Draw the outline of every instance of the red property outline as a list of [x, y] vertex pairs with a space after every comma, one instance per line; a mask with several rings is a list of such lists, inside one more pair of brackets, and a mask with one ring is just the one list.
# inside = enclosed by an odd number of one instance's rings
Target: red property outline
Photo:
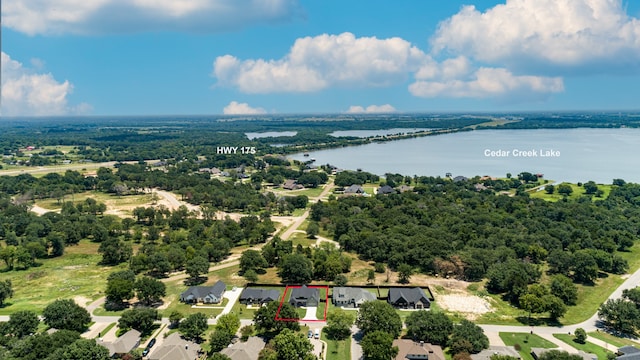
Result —
[[285, 290], [276, 313], [275, 320], [278, 321], [284, 321], [297, 322], [301, 321], [308, 322], [322, 322], [326, 321], [327, 311], [329, 306], [328, 301], [329, 287], [328, 285], [322, 286], [317, 285], [316, 287], [312, 285], [306, 287], [310, 288], [316, 288], [320, 289], [325, 288], [325, 303], [326, 305], [324, 311], [324, 318], [321, 320], [307, 320], [291, 318], [280, 318], [280, 312], [286, 298], [286, 295], [289, 289], [299, 288], [303, 287], [300, 285], [294, 286], [288, 285], [285, 288]]

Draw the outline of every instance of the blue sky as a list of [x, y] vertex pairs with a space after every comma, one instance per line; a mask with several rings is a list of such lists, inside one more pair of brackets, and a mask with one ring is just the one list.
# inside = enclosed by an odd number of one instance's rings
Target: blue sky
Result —
[[588, 110], [638, 110], [640, 86], [640, 1], [607, 0], [453, 0], [441, 1], [407, 0], [400, 1], [233, 0], [3, 0], [2, 9], [2, 115], [136, 115], [296, 113]]

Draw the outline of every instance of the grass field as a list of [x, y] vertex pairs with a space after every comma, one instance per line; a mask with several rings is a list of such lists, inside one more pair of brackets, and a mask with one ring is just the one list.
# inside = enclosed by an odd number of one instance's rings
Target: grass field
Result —
[[617, 347], [629, 346], [633, 346], [640, 347], [640, 343], [634, 341], [629, 339], [623, 338], [618, 337], [605, 332], [597, 331], [589, 332], [588, 335], [594, 338], [604, 341]]
[[507, 346], [515, 346], [517, 350], [518, 348], [523, 360], [533, 360], [531, 353], [531, 348], [556, 348], [556, 345], [534, 334], [522, 333], [500, 332], [499, 336]]
[[347, 337], [345, 340], [339, 341], [335, 340], [331, 340], [326, 337], [326, 332], [322, 330], [320, 338], [327, 343], [326, 360], [336, 360], [351, 359], [351, 336]]
[[[128, 195], [124, 196], [118, 196], [95, 191], [67, 195], [64, 199], [64, 201], [72, 201], [76, 204], [84, 201], [88, 198], [92, 198], [99, 202], [103, 203], [107, 206], [107, 210], [119, 210], [130, 214], [132, 209], [136, 207], [143, 206], [151, 204], [152, 198], [151, 194]], [[49, 210], [57, 210], [62, 208], [62, 203], [60, 203], [55, 199], [44, 199], [36, 202], [36, 205]]]
[[585, 352], [594, 354], [598, 356], [598, 360], [607, 360], [607, 352], [611, 352], [599, 346], [589, 342], [588, 341], [583, 344], [578, 343], [574, 341], [575, 337], [573, 335], [565, 334], [553, 334], [554, 337], [564, 342], [577, 349]]
[[[561, 184], [557, 183], [559, 184], [554, 184], [556, 191], [552, 194], [547, 194], [544, 190], [540, 191], [533, 191], [529, 193], [530, 197], [543, 199], [549, 201], [555, 201], [562, 200], [565, 196], [557, 193], [557, 186]], [[575, 200], [585, 195], [585, 189], [575, 184], [565, 183], [570, 185], [573, 191], [567, 198]], [[592, 201], [603, 200], [608, 196], [611, 190], [613, 185], [597, 184], [599, 190], [603, 190], [603, 194], [600, 198], [592, 194]]]
[[38, 260], [42, 265], [25, 270], [5, 272], [1, 274], [2, 279], [11, 280], [14, 291], [14, 296], [6, 301], [4, 305], [0, 310], [0, 314], [4, 315], [23, 310], [32, 310], [40, 312], [47, 305], [57, 299], [65, 299], [77, 297], [82, 297], [92, 300], [102, 297], [106, 284], [106, 279], [109, 273], [117, 269], [125, 269], [125, 264], [115, 267], [110, 267], [97, 265], [101, 259], [101, 255], [97, 254], [98, 244], [83, 240], [76, 246], [66, 247], [64, 256], [50, 259]]

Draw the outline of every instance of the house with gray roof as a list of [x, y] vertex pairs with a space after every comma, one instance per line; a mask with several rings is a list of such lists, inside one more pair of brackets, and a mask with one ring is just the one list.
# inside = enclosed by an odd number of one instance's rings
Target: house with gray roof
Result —
[[485, 349], [480, 352], [476, 354], [470, 354], [472, 360], [490, 360], [492, 356], [497, 355], [509, 356], [517, 359], [521, 359], [521, 356], [517, 350], [512, 346], [491, 346], [487, 349]]
[[253, 336], [248, 338], [246, 342], [238, 342], [229, 347], [228, 347], [219, 352], [225, 355], [234, 360], [257, 360], [259, 355], [260, 351], [265, 347], [266, 343], [262, 338]]
[[[531, 348], [531, 353], [532, 357], [536, 360], [543, 354], [549, 351], [554, 350], [563, 352], [567, 352], [559, 348]], [[596, 360], [598, 359], [597, 355], [591, 353], [587, 353], [583, 351], [578, 351], [575, 355], [581, 356], [584, 360]]]
[[226, 289], [225, 283], [221, 281], [217, 281], [213, 286], [194, 286], [190, 287], [184, 292], [180, 296], [180, 301], [187, 303], [194, 303], [217, 304], [222, 302], [223, 296]]
[[617, 359], [624, 360], [640, 360], [640, 349], [637, 348], [633, 346], [623, 346], [618, 349], [617, 356], [618, 354]]
[[345, 195], [346, 194], [355, 195], [362, 195], [366, 193], [364, 189], [361, 185], [353, 184], [344, 190]]
[[261, 305], [273, 301], [279, 300], [280, 296], [280, 292], [274, 289], [270, 290], [264, 289], [249, 288], [245, 288], [241, 293], [239, 299], [239, 303], [247, 305], [252, 305], [256, 304]]
[[138, 347], [140, 345], [141, 335], [139, 331], [133, 329], [128, 331], [122, 335], [112, 342], [103, 342], [101, 341], [97, 344], [104, 346], [109, 352], [109, 357], [121, 357], [127, 354]]
[[394, 194], [397, 192], [392, 187], [388, 185], [385, 185], [377, 189], [377, 194], [384, 194], [382, 195], [390, 194]]
[[148, 358], [150, 360], [197, 360], [202, 358], [203, 352], [199, 344], [184, 339], [176, 332], [168, 336], [163, 340], [161, 345], [151, 352]]
[[396, 308], [415, 309], [426, 309], [430, 307], [430, 301], [422, 289], [418, 287], [413, 288], [389, 288], [388, 302]]
[[376, 296], [372, 293], [366, 290], [361, 288], [349, 287], [333, 287], [332, 301], [335, 306], [356, 308], [366, 301], [371, 301], [376, 300]]
[[301, 286], [301, 287], [292, 289], [289, 301], [290, 304], [296, 307], [309, 306], [318, 306], [320, 301], [319, 296], [319, 288], [310, 288], [305, 285]]

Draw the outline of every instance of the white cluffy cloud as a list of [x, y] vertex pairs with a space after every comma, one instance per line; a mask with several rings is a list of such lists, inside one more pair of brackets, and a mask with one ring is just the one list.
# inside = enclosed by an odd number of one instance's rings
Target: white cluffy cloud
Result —
[[266, 113], [265, 109], [259, 107], [255, 108], [251, 107], [248, 103], [239, 103], [235, 101], [231, 101], [228, 105], [223, 108], [223, 114], [228, 115], [251, 115], [264, 114]]
[[241, 60], [231, 55], [217, 57], [213, 65], [213, 75], [218, 79], [218, 84], [234, 86], [247, 93], [296, 92], [308, 92], [321, 90], [333, 86], [386, 86], [406, 80], [409, 72], [416, 70], [427, 56], [420, 50], [401, 38], [379, 39], [375, 37], [363, 37], [357, 38], [351, 33], [346, 32], [338, 35], [325, 34], [314, 37], [306, 37], [297, 39], [286, 56], [277, 60], [254, 59], [248, 60]]
[[[220, 86], [233, 86], [246, 93], [307, 92], [319, 91], [331, 87], [374, 87], [395, 85], [404, 82], [413, 77], [416, 81], [409, 86], [410, 93], [419, 97], [499, 97], [503, 100], [513, 94], [526, 98], [526, 94], [530, 93], [539, 99], [541, 95], [563, 91], [562, 79], [531, 75], [515, 75], [509, 70], [499, 67], [477, 68], [470, 59], [464, 56], [455, 57], [439, 62], [404, 39], [398, 38], [379, 39], [374, 37], [356, 37], [349, 32], [336, 35], [322, 35], [297, 39], [287, 55], [277, 60], [253, 59], [241, 60], [231, 55], [220, 56], [213, 63], [213, 73]], [[378, 108], [374, 105], [366, 108], [355, 106], [350, 108], [348, 112], [387, 112], [396, 110], [391, 107]]]
[[615, 71], [632, 66], [640, 68], [640, 22], [638, 18], [628, 16], [621, 0], [508, 0], [504, 3], [480, 13], [474, 6], [464, 6], [459, 13], [442, 22], [431, 41], [434, 53], [444, 52], [467, 56], [476, 60], [522, 70], [534, 70], [540, 73], [558, 73], [567, 71], [587, 73]]
[[2, 74], [1, 91], [2, 98], [1, 107], [2, 116], [11, 116], [33, 115], [37, 116], [57, 115], [85, 113], [91, 111], [91, 106], [83, 103], [75, 107], [69, 107], [66, 97], [73, 91], [73, 86], [69, 81], [59, 82], [49, 73], [37, 73], [25, 67], [19, 62], [12, 59], [6, 53], [2, 52], [1, 57]]
[[365, 108], [361, 106], [351, 106], [345, 113], [391, 113], [397, 111], [392, 105], [388, 104], [382, 105], [370, 105]]
[[43, 34], [65, 34], [121, 33], [141, 31], [165, 31], [170, 30], [204, 32], [213, 32], [237, 29], [250, 25], [286, 21], [291, 19], [299, 13], [298, 0], [55, 0], [4, 0], [3, 5], [2, 22], [4, 26], [30, 35]]

